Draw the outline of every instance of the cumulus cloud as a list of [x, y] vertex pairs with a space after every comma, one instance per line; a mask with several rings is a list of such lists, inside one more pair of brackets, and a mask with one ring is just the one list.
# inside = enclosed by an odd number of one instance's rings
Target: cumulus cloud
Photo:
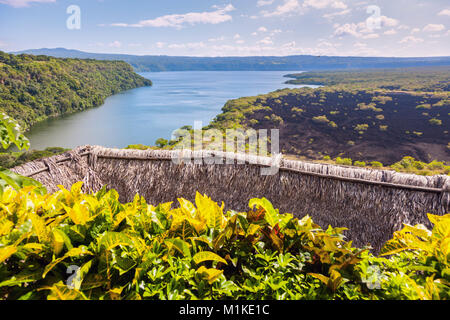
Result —
[[[379, 37], [379, 34], [375, 33], [375, 29], [372, 29], [371, 24], [364, 22], [358, 23], [334, 24], [334, 31], [333, 36], [337, 37], [352, 36], [356, 38], [369, 39], [374, 39]], [[384, 16], [380, 16], [376, 22], [380, 29], [383, 27], [388, 27], [391, 29], [384, 32], [388, 35], [397, 33], [393, 28], [399, 26], [399, 21], [395, 19]]]
[[116, 40], [117, 41], [114, 41], [108, 44], [109, 47], [115, 48], [119, 48], [123, 45], [122, 44], [121, 42]]
[[273, 42], [271, 38], [270, 37], [266, 37], [261, 40], [257, 42], [259, 43], [257, 44], [269, 45], [273, 44]]
[[395, 29], [391, 29], [386, 31], [383, 33], [386, 35], [393, 35], [397, 34], [397, 31]]
[[444, 9], [438, 13], [438, 15], [443, 16], [450, 16], [450, 9]]
[[188, 43], [172, 44], [168, 45], [168, 48], [175, 49], [194, 49], [205, 48], [206, 46], [204, 42], [190, 42]]
[[437, 32], [445, 30], [445, 26], [442, 24], [427, 24], [423, 29], [423, 31], [428, 32]]
[[225, 37], [224, 36], [220, 36], [222, 37], [212, 38], [208, 39], [209, 42], [213, 42], [224, 41], [225, 39]]
[[165, 42], [156, 42], [156, 47], [162, 49], [160, 48], [164, 48], [166, 44]]
[[404, 43], [408, 44], [408, 43], [412, 44], [416, 43], [420, 43], [424, 41], [423, 39], [414, 37], [415, 36], [408, 36], [399, 41], [400, 44], [404, 44]]
[[260, 7], [270, 5], [274, 3], [274, 0], [258, 0], [257, 3], [257, 7]]
[[347, 9], [347, 5], [343, 2], [338, 0], [305, 0], [303, 4], [304, 7], [309, 7], [317, 9], [333, 8], [336, 9]]
[[4, 4], [9, 5], [16, 8], [27, 7], [32, 3], [53, 3], [57, 1], [55, 0], [0, 0], [0, 4]]
[[193, 12], [182, 14], [174, 14], [158, 17], [154, 19], [143, 20], [138, 22], [134, 24], [120, 23], [114, 23], [109, 26], [122, 27], [166, 27], [181, 28], [186, 25], [205, 24], [217, 24], [226, 22], [232, 20], [232, 16], [228, 13], [236, 9], [230, 4], [222, 8], [218, 8], [216, 11], [202, 12]]
[[274, 11], [270, 12], [266, 11], [261, 12], [264, 17], [271, 17], [278, 16], [289, 15], [302, 12], [301, 11], [302, 7], [299, 2], [298, 0], [284, 0], [284, 3], [276, 7]]
[[333, 14], [329, 14], [328, 17], [339, 15], [343, 15], [348, 13], [351, 11], [345, 11], [348, 7], [343, 1], [339, 0], [306, 0], [301, 3], [297, 0], [284, 0], [283, 4], [277, 6], [274, 11], [261, 11], [261, 14], [265, 17], [284, 16], [298, 14], [303, 14], [306, 10], [311, 9], [330, 9], [328, 8], [337, 9], [342, 10]]
[[327, 19], [331, 19], [338, 16], [341, 16], [349, 14], [351, 11], [351, 9], [347, 9], [343, 10], [331, 13], [325, 14], [322, 16]]

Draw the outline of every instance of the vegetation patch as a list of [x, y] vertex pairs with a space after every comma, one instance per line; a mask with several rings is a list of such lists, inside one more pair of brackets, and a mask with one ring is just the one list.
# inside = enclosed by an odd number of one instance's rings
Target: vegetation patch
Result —
[[20, 55], [8, 54], [0, 51], [0, 110], [17, 120], [24, 129], [28, 129], [34, 124], [47, 118], [80, 111], [102, 105], [105, 98], [119, 92], [138, 87], [152, 85], [151, 81], [135, 73], [130, 65], [121, 61], [107, 61], [76, 59], [63, 59], [46, 56]]
[[5, 188], [0, 198], [0, 298], [9, 300], [54, 299], [84, 300], [91, 299], [174, 299], [278, 299], [449, 299], [449, 259], [450, 215], [441, 216], [427, 215], [434, 226], [432, 232], [421, 225], [413, 226], [405, 225], [404, 229], [394, 233], [393, 238], [385, 244], [380, 257], [373, 256], [367, 248], [355, 248], [343, 237], [344, 228], [329, 227], [325, 230], [316, 225], [308, 215], [298, 220], [288, 213], [280, 214], [267, 199], [250, 199], [248, 212], [223, 211], [224, 204], [218, 204], [205, 195], [197, 193], [194, 204], [180, 197], [177, 208], [172, 202], [152, 206], [137, 194], [131, 203], [119, 203], [117, 191], [103, 189], [94, 195], [81, 193], [82, 182], [78, 182], [69, 191], [63, 188], [54, 194], [36, 193], [34, 187], [19, 189]]

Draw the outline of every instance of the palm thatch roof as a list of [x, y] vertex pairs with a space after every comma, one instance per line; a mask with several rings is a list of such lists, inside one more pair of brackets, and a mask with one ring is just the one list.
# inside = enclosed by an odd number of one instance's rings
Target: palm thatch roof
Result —
[[[442, 215], [449, 211], [450, 201], [450, 176], [421, 176], [385, 170], [368, 169], [281, 159], [275, 160], [280, 169], [276, 175], [261, 175], [261, 169], [273, 165], [274, 158], [212, 151], [185, 151], [112, 149], [96, 146], [83, 146], [61, 155], [28, 163], [13, 169], [17, 173], [34, 178], [44, 184], [50, 192], [58, 191], [58, 184], [68, 188], [77, 181], [84, 181], [85, 191], [96, 192], [104, 185], [119, 191], [121, 201], [131, 201], [137, 192], [153, 204], [174, 201], [180, 196], [193, 201], [197, 191], [227, 205], [227, 209], [248, 210], [248, 200], [257, 197], [266, 197], [282, 212], [289, 212], [298, 217], [308, 214], [320, 225], [325, 228], [329, 225], [348, 228], [347, 237], [357, 245], [371, 244], [377, 253], [384, 242], [391, 238], [393, 232], [402, 228], [402, 223], [415, 224], [422, 223], [431, 228], [426, 213]], [[234, 157], [234, 164], [212, 164], [215, 160], [225, 158]], [[185, 160], [177, 164], [172, 161], [172, 157], [181, 157]]]

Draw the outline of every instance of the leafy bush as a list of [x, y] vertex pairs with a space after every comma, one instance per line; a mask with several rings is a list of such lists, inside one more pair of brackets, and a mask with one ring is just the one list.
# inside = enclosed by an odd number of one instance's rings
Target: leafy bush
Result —
[[370, 164], [370, 166], [377, 168], [379, 168], [383, 167], [383, 164], [380, 162], [376, 161], [372, 161]]
[[366, 165], [366, 163], [362, 161], [356, 161], [352, 164], [355, 166], [360, 167], [365, 167]]
[[438, 126], [442, 125], [442, 120], [434, 118], [433, 118], [429, 120], [429, 123], [432, 125], [438, 125]]
[[317, 116], [312, 118], [313, 121], [317, 123], [328, 123], [331, 121], [325, 116], [327, 115], [320, 115], [322, 116]]
[[397, 171], [402, 172], [406, 172], [424, 175], [446, 174], [450, 174], [450, 167], [443, 162], [441, 162], [434, 160], [432, 162], [428, 163], [423, 162], [415, 160], [413, 157], [404, 157], [402, 160], [392, 165], [391, 168]]
[[168, 140], [163, 138], [158, 138], [155, 142], [155, 143], [158, 148], [162, 148], [164, 147], [168, 144]]
[[120, 204], [117, 191], [104, 189], [93, 195], [81, 193], [81, 182], [72, 186], [70, 191], [63, 188], [54, 194], [37, 194], [32, 186], [16, 191], [8, 187], [1, 197], [0, 224], [0, 298], [13, 300], [18, 299], [404, 299], [449, 298], [448, 263], [450, 215], [439, 217], [430, 215], [431, 221], [436, 224], [431, 233], [422, 226], [406, 226], [404, 230], [396, 233], [382, 253], [392, 255], [389, 259], [374, 256], [366, 249], [353, 248], [343, 235], [344, 228], [332, 228], [322, 229], [307, 216], [299, 220], [287, 213], [281, 215], [266, 198], [249, 200], [249, 212], [223, 211], [224, 204], [219, 205], [206, 196], [197, 193], [194, 204], [180, 197], [177, 209], [168, 203], [152, 206], [137, 194], [131, 203]]
[[351, 166], [353, 162], [351, 158], [345, 158], [337, 157], [335, 160], [336, 164], [343, 165]]

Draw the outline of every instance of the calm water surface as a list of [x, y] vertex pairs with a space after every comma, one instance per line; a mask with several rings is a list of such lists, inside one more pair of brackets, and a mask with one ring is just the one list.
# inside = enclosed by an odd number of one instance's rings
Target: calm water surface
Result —
[[225, 103], [230, 99], [267, 93], [281, 88], [294, 88], [299, 86], [283, 84], [287, 79], [282, 76], [293, 72], [279, 71], [272, 72], [259, 71], [253, 72], [240, 71], [216, 72], [190, 72], [179, 72], [142, 73], [143, 76], [153, 81], [153, 86], [130, 90], [107, 98], [102, 106], [81, 112], [42, 122], [33, 127], [26, 135], [30, 139], [32, 149], [43, 149], [50, 146], [57, 146], [70, 148], [87, 144], [121, 148], [131, 144], [154, 145], [156, 139], [163, 137], [169, 140], [173, 131], [185, 125], [193, 125], [196, 120], [202, 121], [205, 126], [218, 114]]

